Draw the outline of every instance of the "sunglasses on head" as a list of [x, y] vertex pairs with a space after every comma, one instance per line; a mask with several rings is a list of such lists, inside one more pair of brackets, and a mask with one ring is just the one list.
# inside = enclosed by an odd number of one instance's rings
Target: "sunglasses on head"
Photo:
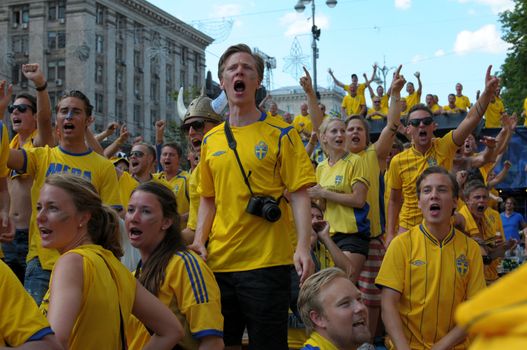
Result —
[[135, 151], [131, 151], [129, 155], [129, 158], [134, 157], [138, 158], [142, 158], [145, 154], [145, 153], [141, 151], [137, 151], [137, 150]]
[[25, 113], [29, 107], [34, 113], [35, 111], [31, 105], [26, 104], [22, 104], [14, 105], [16, 104], [12, 104], [8, 106], [8, 111], [9, 113], [13, 113], [16, 109], [17, 110], [22, 113]]
[[427, 126], [431, 125], [434, 121], [433, 117], [428, 116], [428, 117], [417, 119], [412, 119], [408, 121], [409, 124], [414, 127], [419, 127], [421, 123], [421, 122], [426, 126]]
[[191, 127], [196, 131], [200, 131], [203, 130], [206, 121], [204, 120], [196, 120], [189, 123], [182, 124], [180, 128], [182, 132], [188, 133]]

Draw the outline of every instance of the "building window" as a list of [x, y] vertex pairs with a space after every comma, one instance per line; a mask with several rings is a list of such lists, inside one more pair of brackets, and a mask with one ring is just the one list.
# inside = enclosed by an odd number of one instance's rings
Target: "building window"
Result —
[[29, 53], [29, 39], [27, 35], [16, 35], [12, 37], [12, 51], [15, 53]]
[[124, 112], [124, 107], [123, 100], [119, 99], [116, 99], [115, 108], [116, 119], [120, 122], [124, 121], [123, 120]]
[[136, 76], [134, 79], [134, 94], [136, 98], [136, 99], [140, 100], [141, 98], [141, 80], [139, 76]]
[[183, 46], [181, 50], [181, 63], [182, 65], [186, 65], [186, 62], [188, 58], [188, 48]]
[[186, 72], [185, 70], [181, 70], [180, 73], [180, 87], [182, 87], [186, 88], [187, 86], [186, 76]]
[[123, 72], [120, 70], [119, 69], [116, 73], [116, 88], [117, 92], [122, 92], [123, 90]]
[[48, 64], [48, 71], [47, 73], [48, 81], [54, 81], [59, 80], [63, 81], [65, 78], [65, 61], [63, 60], [59, 60], [55, 61], [49, 61]]
[[66, 6], [65, 1], [54, 1], [49, 3], [48, 8], [48, 20], [50, 21], [54, 21], [58, 20], [62, 22], [64, 21], [65, 17], [65, 8]]
[[195, 53], [194, 56], [194, 69], [195, 73], [198, 73], [200, 68], [200, 55], [199, 53]]
[[104, 106], [103, 105], [104, 98], [102, 94], [98, 93], [96, 93], [95, 96], [95, 111], [98, 113], [103, 113]]
[[118, 39], [124, 39], [126, 32], [126, 17], [119, 15], [117, 15], [116, 18], [116, 25], [117, 35]]
[[26, 26], [29, 22], [29, 7], [30, 6], [26, 5], [24, 6], [20, 6], [13, 8], [12, 17], [13, 22], [13, 26], [15, 27], [21, 24], [26, 24]]
[[134, 44], [138, 45], [142, 44], [143, 40], [143, 27], [141, 24], [137, 23], [135, 23], [134, 26]]
[[66, 35], [64, 31], [59, 31], [57, 32], [52, 31], [48, 32], [48, 49], [60, 49], [65, 48], [66, 44]]
[[96, 66], [96, 72], [95, 79], [96, 83], [101, 84], [103, 83], [103, 65], [99, 63], [97, 63]]
[[140, 125], [140, 121], [142, 120], [141, 115], [141, 106], [137, 104], [134, 104], [134, 122], [138, 124], [136, 125]]
[[101, 35], [96, 35], [96, 45], [95, 49], [96, 53], [101, 54], [104, 52], [104, 37]]
[[101, 25], [105, 24], [104, 23], [105, 7], [99, 4], [97, 4], [96, 7], [96, 24]]
[[121, 64], [123, 61], [124, 63], [124, 56], [123, 45], [120, 43], [116, 43], [116, 59], [118, 64]]

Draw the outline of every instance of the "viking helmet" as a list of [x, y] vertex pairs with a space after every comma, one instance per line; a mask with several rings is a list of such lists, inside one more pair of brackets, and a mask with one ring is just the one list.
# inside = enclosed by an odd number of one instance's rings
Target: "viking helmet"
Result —
[[[223, 122], [222, 116], [215, 112], [211, 104], [214, 101], [206, 95], [202, 88], [201, 95], [192, 101], [188, 107], [183, 112], [182, 110], [184, 106], [182, 99], [178, 103], [178, 110], [180, 116], [184, 115], [183, 124], [187, 120], [194, 117], [200, 117], [214, 121], [219, 123]], [[181, 87], [179, 97], [183, 92]]]

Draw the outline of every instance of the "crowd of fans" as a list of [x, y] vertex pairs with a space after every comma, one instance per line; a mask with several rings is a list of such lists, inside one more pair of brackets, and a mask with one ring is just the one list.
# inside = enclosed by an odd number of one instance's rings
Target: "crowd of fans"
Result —
[[[180, 125], [189, 147], [165, 141], [166, 121], [156, 121], [155, 145], [130, 136], [126, 126], [111, 122], [103, 133], [95, 136], [90, 130], [93, 106], [82, 91], [70, 90], [58, 100], [53, 121], [46, 80], [38, 64], [24, 64], [21, 71], [33, 84], [37, 95], [12, 94], [13, 86], [0, 81], [0, 114], [8, 111], [15, 136], [9, 140], [7, 123], [2, 123], [0, 158], [0, 311], [0, 348], [43, 349], [173, 349], [176, 345], [184, 349], [262, 348], [290, 349], [468, 349], [521, 348], [527, 344], [525, 322], [524, 267], [502, 278], [501, 260], [507, 255], [524, 253], [527, 224], [511, 197], [503, 200], [493, 188], [506, 177], [511, 162], [502, 159], [518, 120], [506, 114], [499, 95], [499, 79], [486, 70], [483, 89], [472, 105], [459, 82], [443, 108], [431, 93], [421, 104], [422, 81], [416, 71], [417, 88], [406, 80], [399, 65], [388, 91], [370, 86], [378, 68], [362, 85], [354, 74], [349, 85], [341, 83], [329, 69], [335, 83], [347, 91], [339, 116], [327, 116], [325, 106], [317, 101], [308, 70], [299, 82], [307, 96], [298, 116], [282, 113], [270, 95], [256, 106], [256, 91], [263, 79], [264, 63], [246, 44], [231, 46], [218, 61], [218, 78], [228, 100], [228, 113], [213, 110], [211, 99], [203, 94], [191, 102]], [[442, 137], [434, 136], [436, 114], [466, 113], [462, 123]], [[497, 137], [479, 137], [473, 133], [485, 114], [485, 127], [502, 128]], [[387, 121], [376, 142], [370, 140], [369, 119]], [[100, 144], [119, 129], [119, 134], [106, 149]], [[373, 107], [366, 107], [365, 88], [369, 90]], [[503, 171], [494, 173], [495, 164], [504, 161]], [[185, 156], [190, 167], [183, 170]]]

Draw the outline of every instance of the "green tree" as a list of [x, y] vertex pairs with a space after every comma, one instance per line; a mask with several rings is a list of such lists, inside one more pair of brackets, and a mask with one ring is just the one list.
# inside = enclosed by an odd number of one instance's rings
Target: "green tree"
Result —
[[504, 63], [501, 68], [501, 72], [500, 76], [504, 89], [502, 95], [505, 105], [509, 112], [521, 112], [523, 108], [523, 102], [527, 94], [527, 0], [514, 0], [515, 5], [513, 10], [508, 10], [500, 14], [500, 20], [502, 24], [504, 33], [502, 39], [511, 45]]

